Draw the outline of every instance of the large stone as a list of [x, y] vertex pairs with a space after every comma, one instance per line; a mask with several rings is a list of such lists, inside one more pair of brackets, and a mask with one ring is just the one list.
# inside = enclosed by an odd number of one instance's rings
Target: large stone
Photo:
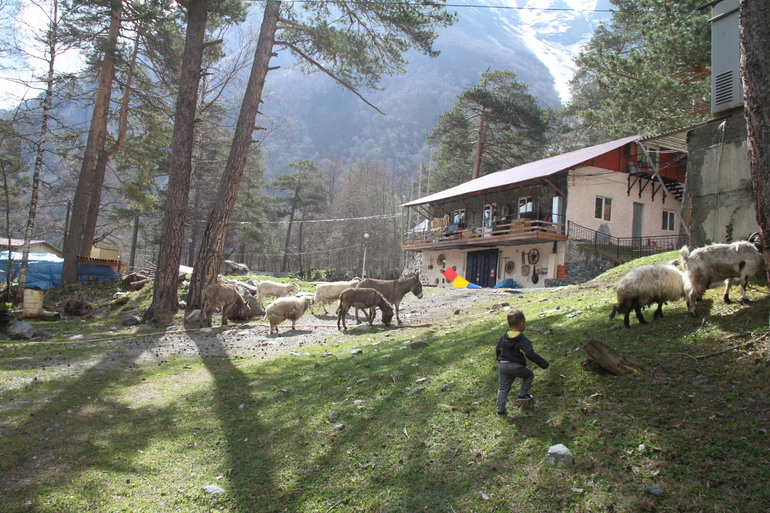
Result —
[[24, 321], [17, 321], [19, 320], [11, 322], [7, 330], [7, 333], [10, 338], [14, 340], [29, 340], [33, 338], [37, 335], [36, 329], [30, 324]]
[[574, 460], [573, 456], [567, 447], [562, 444], [556, 444], [558, 445], [551, 446], [548, 451], [547, 462], [556, 465], [557, 467], [561, 467], [572, 464]]

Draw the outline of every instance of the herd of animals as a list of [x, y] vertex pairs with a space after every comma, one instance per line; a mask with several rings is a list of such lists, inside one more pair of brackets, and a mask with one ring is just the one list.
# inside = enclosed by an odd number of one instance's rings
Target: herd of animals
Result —
[[[327, 315], [326, 305], [338, 300], [337, 317], [337, 328], [347, 330], [346, 317], [351, 308], [356, 308], [355, 318], [359, 321], [359, 311], [363, 311], [370, 326], [374, 323], [377, 311], [380, 310], [383, 324], [389, 327], [394, 315], [398, 323], [402, 322], [399, 316], [399, 306], [405, 295], [410, 292], [421, 299], [423, 294], [419, 275], [415, 274], [397, 280], [387, 280], [355, 278], [349, 281], [330, 282], [318, 284], [314, 295], [299, 295], [299, 287], [296, 282], [282, 283], [271, 281], [262, 281], [251, 287], [244, 283], [227, 283], [216, 280], [204, 289], [200, 317], [202, 326], [211, 326], [211, 318], [214, 311], [222, 307], [222, 325], [226, 325], [229, 320], [247, 320], [264, 316], [270, 324], [270, 333], [278, 333], [278, 325], [285, 321], [291, 321], [292, 330], [296, 329], [296, 323], [309, 309], [312, 314], [314, 308], [320, 305]], [[262, 308], [263, 300], [269, 296], [276, 299], [266, 307]], [[237, 288], [246, 288], [243, 294]]]
[[621, 279], [616, 288], [618, 302], [610, 314], [611, 319], [618, 313], [624, 314], [624, 325], [630, 327], [629, 316], [631, 311], [635, 312], [637, 320], [642, 324], [647, 324], [640, 309], [656, 303], [657, 307], [652, 319], [663, 317], [662, 308], [664, 303], [684, 298], [691, 316], [696, 316], [695, 303], [700, 300], [706, 290], [711, 284], [725, 281], [723, 299], [725, 303], [730, 303], [729, 292], [733, 280], [738, 279], [740, 283], [742, 299], [747, 303], [746, 289], [748, 278], [757, 274], [764, 266], [759, 234], [755, 233], [750, 236], [748, 240], [737, 241], [729, 244], [724, 243], [714, 244], [698, 248], [692, 251], [685, 245], [680, 251], [680, 259], [681, 269], [673, 263], [662, 265], [644, 265], [632, 270]]
[[[337, 311], [337, 329], [347, 329], [346, 317], [351, 308], [355, 308], [355, 319], [359, 320], [359, 310], [364, 312], [369, 325], [373, 325], [378, 308], [384, 325], [389, 327], [394, 315], [400, 325], [399, 306], [405, 295], [411, 291], [417, 298], [422, 298], [422, 285], [418, 273], [398, 280], [359, 279], [318, 284], [314, 295], [298, 295], [300, 286], [295, 282], [285, 283], [262, 281], [251, 287], [241, 282], [236, 284], [217, 281], [205, 287], [200, 319], [203, 326], [211, 326], [212, 313], [218, 308], [222, 308], [222, 324], [226, 325], [229, 320], [247, 320], [264, 316], [270, 324], [270, 333], [278, 333], [278, 324], [289, 320], [293, 330], [297, 322], [308, 310], [321, 306], [325, 314], [330, 314], [325, 306], [339, 300]], [[748, 240], [724, 244], [712, 244], [691, 251], [686, 245], [681, 249], [679, 261], [661, 265], [643, 265], [627, 273], [616, 286], [617, 302], [610, 315], [610, 319], [619, 313], [624, 315], [624, 326], [630, 327], [629, 317], [632, 310], [641, 324], [647, 324], [641, 309], [657, 303], [654, 320], [663, 316], [662, 307], [664, 303], [683, 298], [691, 315], [696, 317], [695, 304], [711, 284], [725, 281], [724, 302], [730, 303], [729, 292], [733, 280], [738, 279], [741, 286], [742, 299], [747, 302], [746, 287], [749, 277], [756, 275], [763, 266], [763, 258], [758, 234], [754, 234]], [[277, 298], [266, 308], [262, 308], [263, 300], [268, 297]], [[241, 292], [236, 287], [248, 289]]]

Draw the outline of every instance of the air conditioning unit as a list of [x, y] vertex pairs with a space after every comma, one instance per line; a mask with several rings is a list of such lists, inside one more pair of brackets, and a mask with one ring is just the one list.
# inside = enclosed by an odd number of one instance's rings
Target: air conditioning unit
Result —
[[739, 12], [739, 0], [722, 0], [714, 5], [711, 23], [711, 62], [712, 66], [711, 109], [712, 115], [743, 105], [743, 92], [740, 71]]

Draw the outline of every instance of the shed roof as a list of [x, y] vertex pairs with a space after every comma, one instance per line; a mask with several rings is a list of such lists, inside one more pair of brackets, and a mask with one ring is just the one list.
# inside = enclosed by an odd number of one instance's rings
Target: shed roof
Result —
[[[51, 253], [61, 256], [61, 250], [52, 244], [44, 240], [30, 240], [30, 245], [43, 246], [49, 249]], [[10, 249], [20, 249], [23, 247], [24, 241], [23, 239], [10, 238]], [[8, 248], [9, 239], [5, 238], [6, 239], [0, 239], [0, 248]]]
[[550, 176], [559, 172], [572, 168], [632, 142], [640, 140], [641, 136], [628, 137], [539, 160], [508, 169], [495, 172], [419, 199], [400, 205], [406, 207], [430, 203], [492, 189], [508, 186]]

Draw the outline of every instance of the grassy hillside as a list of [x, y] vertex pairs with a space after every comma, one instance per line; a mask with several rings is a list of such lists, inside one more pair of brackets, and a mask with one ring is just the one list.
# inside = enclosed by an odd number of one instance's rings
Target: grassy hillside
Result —
[[[634, 318], [630, 329], [607, 317], [614, 300], [613, 284], [632, 266], [672, 259], [671, 253], [627, 263], [582, 286], [495, 298], [467, 304], [458, 313], [448, 312], [425, 328], [354, 330], [325, 339], [316, 346], [270, 360], [246, 357], [172, 358], [142, 365], [128, 357], [124, 343], [62, 344], [0, 343], [0, 499], [6, 512], [112, 511], [249, 512], [502, 512], [719, 512], [766, 512], [770, 503], [768, 352], [768, 287], [751, 287], [751, 304], [722, 304], [721, 289], [711, 289], [699, 306], [700, 318], [689, 317], [683, 301], [666, 306], [664, 319], [640, 327]], [[534, 405], [510, 404], [508, 418], [494, 414], [497, 383], [493, 346], [505, 327], [505, 309], [520, 308], [528, 315], [528, 333], [537, 351], [553, 363], [548, 370], [535, 370]], [[654, 370], [653, 377], [601, 375], [589, 369], [581, 343], [592, 335]], [[575, 456], [574, 466], [557, 468], [545, 463], [549, 446], [564, 443]], [[55, 363], [70, 357], [98, 362], [73, 372], [58, 368]], [[434, 301], [453, 290], [427, 288], [425, 301]], [[224, 495], [209, 495], [200, 490], [210, 484], [223, 488]], [[648, 493], [648, 486], [661, 487], [661, 497]], [[411, 348], [410, 342], [426, 341], [428, 346]]]

